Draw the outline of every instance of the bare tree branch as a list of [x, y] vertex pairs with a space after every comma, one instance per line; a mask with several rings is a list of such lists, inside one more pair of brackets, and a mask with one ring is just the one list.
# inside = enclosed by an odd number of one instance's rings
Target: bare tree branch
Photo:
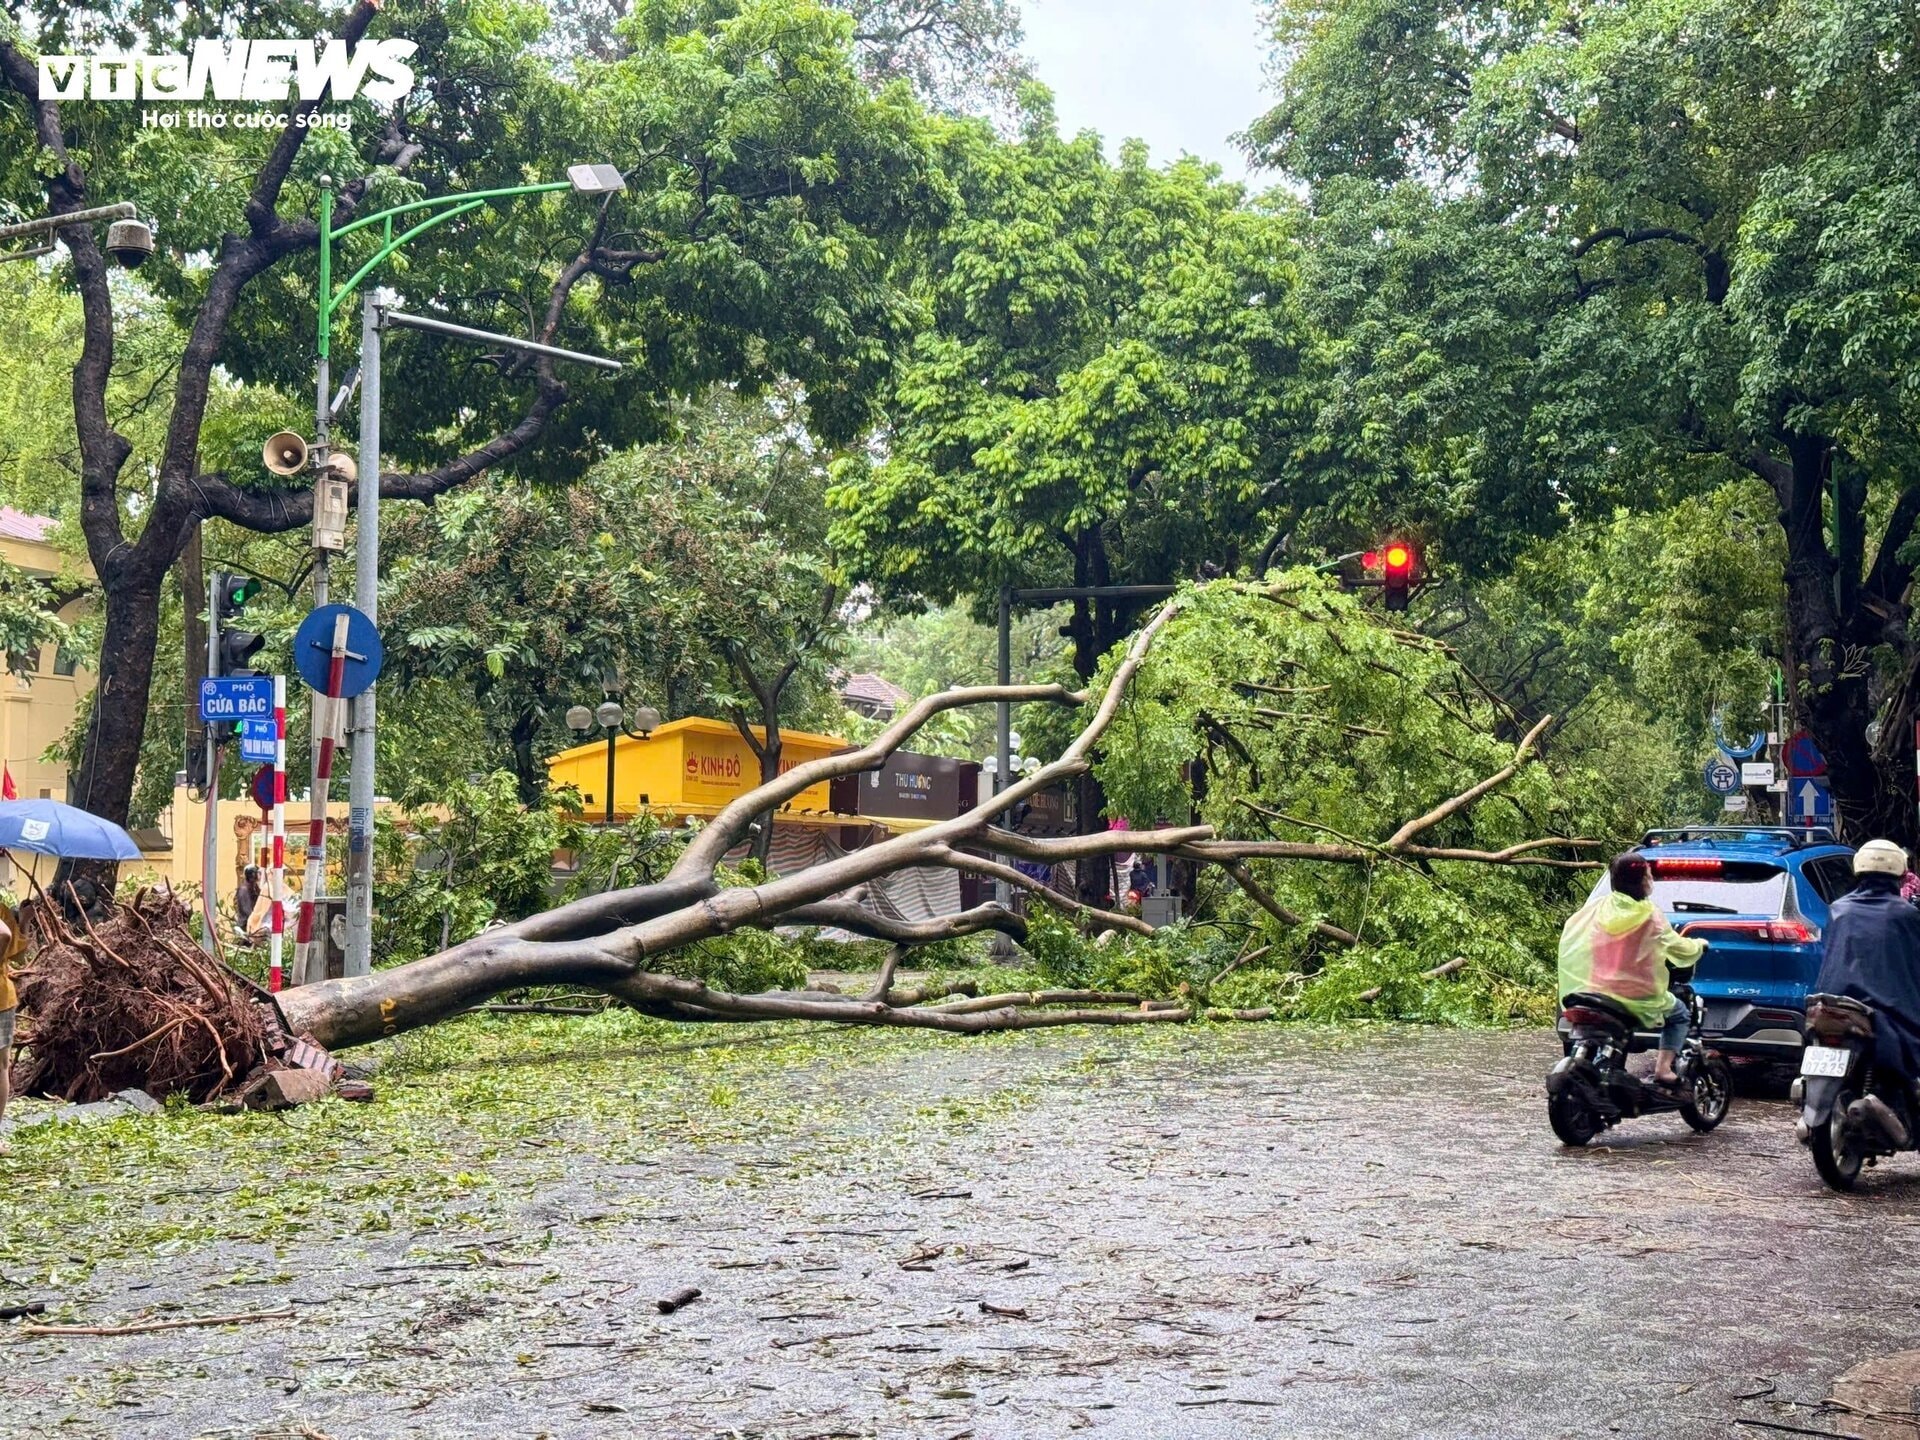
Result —
[[851, 901], [823, 901], [786, 912], [780, 917], [779, 924], [832, 927], [905, 946], [928, 944], [990, 930], [997, 930], [1023, 942], [1028, 927], [1024, 919], [993, 903], [923, 921], [902, 921], [882, 916]]
[[1549, 715], [1538, 721], [1517, 746], [1512, 761], [1504, 768], [1465, 791], [1443, 802], [1425, 814], [1402, 825], [1386, 842], [1386, 849], [1395, 849], [1406, 846], [1414, 836], [1430, 828], [1470, 805], [1485, 794], [1503, 784], [1514, 775], [1533, 751], [1539, 739], [1552, 723], [1553, 716]]
[[1041, 897], [1048, 903], [1067, 913], [1080, 915], [1102, 924], [1147, 936], [1154, 934], [1154, 928], [1138, 917], [1092, 906], [1052, 888], [1025, 874], [1014, 867], [963, 852], [944, 849], [930, 857], [933, 863], [999, 880]]
[[822, 781], [878, 769], [935, 715], [963, 706], [1004, 701], [1015, 704], [1033, 702], [1080, 703], [1085, 697], [1058, 685], [971, 686], [922, 698], [863, 747], [796, 766], [776, 780], [730, 802], [701, 833], [669, 873], [670, 880], [711, 875], [727, 852], [744, 837], [748, 825], [766, 809], [776, 809]]

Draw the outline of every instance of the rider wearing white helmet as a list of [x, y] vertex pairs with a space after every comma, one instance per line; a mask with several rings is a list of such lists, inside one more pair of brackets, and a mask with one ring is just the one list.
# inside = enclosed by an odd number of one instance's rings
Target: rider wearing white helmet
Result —
[[[1823, 962], [1814, 991], [1848, 996], [1874, 1007], [1875, 1065], [1908, 1078], [1920, 1076], [1920, 910], [1900, 897], [1901, 883], [1908, 870], [1908, 853], [1894, 842], [1878, 838], [1861, 845], [1854, 855], [1855, 888], [1835, 902], [1823, 938]], [[1870, 1095], [1859, 1101], [1896, 1145], [1907, 1144], [1906, 1124], [1882, 1096]]]

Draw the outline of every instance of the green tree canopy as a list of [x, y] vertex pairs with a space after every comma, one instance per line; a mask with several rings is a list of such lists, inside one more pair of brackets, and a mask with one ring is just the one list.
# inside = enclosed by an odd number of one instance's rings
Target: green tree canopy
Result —
[[[1751, 473], [1770, 486], [1786, 542], [1787, 650], [1804, 716], [1824, 746], [1843, 811], [1861, 828], [1914, 835], [1905, 740], [1915, 706], [1906, 550], [1920, 506], [1913, 461], [1912, 155], [1916, 11], [1903, 1], [1840, 6], [1825, 0], [1635, 0], [1609, 7], [1374, 0], [1336, 6], [1285, 0], [1273, 8], [1281, 67], [1279, 104], [1251, 129], [1260, 155], [1310, 185], [1314, 235], [1337, 237], [1333, 279], [1370, 251], [1385, 258], [1360, 274], [1406, 277], [1388, 296], [1370, 279], [1310, 287], [1318, 328], [1349, 348], [1335, 393], [1347, 416], [1327, 428], [1329, 450], [1360, 440], [1357, 459], [1414, 479], [1419, 504], [1472, 516], [1448, 530], [1468, 564], [1499, 559], [1533, 536], [1622, 502], [1656, 506]], [[1866, 739], [1876, 714], [1884, 720], [1877, 754]]]
[[[832, 501], [844, 514], [834, 532], [860, 574], [890, 592], [949, 600], [1012, 586], [1169, 581], [1210, 560], [1229, 566], [1259, 559], [1268, 543], [1264, 516], [1282, 500], [1294, 437], [1302, 344], [1287, 214], [1243, 205], [1242, 191], [1194, 160], [1157, 170], [1135, 144], [1110, 163], [1092, 135], [1062, 140], [1042, 107], [1012, 145], [972, 122], [946, 126], [940, 151], [960, 198], [928, 261], [925, 295], [934, 323], [909, 346], [891, 388], [891, 415], [881, 445], [841, 462]], [[1131, 608], [1079, 605], [1073, 624], [1082, 675], [1128, 624]]]
[[781, 725], [819, 717], [845, 630], [845, 581], [824, 548], [823, 469], [792, 405], [721, 392], [685, 409], [678, 438], [611, 457], [563, 492], [523, 483], [487, 494], [469, 493], [402, 515], [392, 532], [381, 607], [396, 679], [429, 705], [444, 704], [447, 691], [471, 698], [488, 739], [470, 766], [509, 766], [530, 803], [544, 790], [546, 758], [579, 740], [563, 724], [570, 706], [597, 704], [612, 686], [631, 709], [651, 704], [669, 719], [703, 713], [734, 721], [777, 775]]
[[[157, 5], [12, 6], [0, 31], [0, 201], [35, 215], [130, 196], [153, 221], [160, 246], [138, 278], [174, 317], [172, 369], [156, 403], [165, 434], [141, 469], [107, 397], [116, 373], [116, 288], [92, 230], [68, 226], [61, 275], [82, 300], [82, 341], [72, 398], [79, 463], [76, 510], [104, 593], [103, 659], [121, 692], [90, 732], [79, 788], [103, 814], [125, 818], [149, 693], [163, 579], [196, 523], [211, 516], [262, 532], [297, 530], [311, 516], [311, 486], [259, 474], [259, 429], [208, 430], [210, 399], [229, 378], [253, 386], [297, 419], [311, 391], [315, 216], [323, 180], [331, 183], [338, 225], [414, 198], [553, 178], [580, 159], [610, 161], [627, 175], [626, 194], [589, 204], [566, 194], [503, 201], [449, 220], [379, 272], [414, 308], [622, 358], [627, 368], [612, 379], [417, 341], [394, 345], [386, 385], [388, 457], [409, 468], [382, 477], [387, 498], [430, 498], [509, 464], [547, 484], [570, 482], [613, 447], [666, 434], [671, 399], [726, 379], [750, 393], [778, 382], [802, 385], [811, 426], [830, 438], [862, 433], [894, 344], [917, 312], [893, 278], [894, 248], [937, 218], [943, 196], [920, 112], [904, 85], [874, 94], [853, 66], [851, 21], [805, 0], [643, 0], [625, 22], [628, 45], [616, 58], [560, 65], [543, 45], [545, 10], [510, 0], [399, 1], [387, 8], [362, 0], [351, 7], [271, 3], [249, 11], [250, 28], [359, 41], [369, 35], [417, 41], [415, 90], [390, 105], [366, 96], [325, 107], [352, 128], [142, 130], [139, 106], [95, 101], [37, 102], [36, 53], [107, 41], [165, 49], [222, 31], [226, 16]], [[336, 280], [370, 255], [374, 239], [365, 233], [343, 244]], [[304, 119], [321, 103], [297, 100], [264, 111]]]

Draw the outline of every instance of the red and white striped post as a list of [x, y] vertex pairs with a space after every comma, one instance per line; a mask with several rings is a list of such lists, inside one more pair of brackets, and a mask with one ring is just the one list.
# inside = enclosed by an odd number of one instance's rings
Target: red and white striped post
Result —
[[286, 773], [286, 677], [277, 674], [274, 678], [274, 747], [270, 855], [270, 949], [269, 990], [278, 993], [284, 985], [285, 877], [285, 814], [287, 802]]
[[324, 959], [316, 976], [312, 958], [316, 903], [324, 890], [326, 862], [326, 825], [329, 788], [345, 704], [341, 699], [348, 640], [348, 615], [343, 612], [335, 620], [324, 703], [314, 707], [327, 717], [315, 738], [316, 756], [304, 889], [298, 923], [296, 951], [296, 980], [304, 985], [324, 978]]

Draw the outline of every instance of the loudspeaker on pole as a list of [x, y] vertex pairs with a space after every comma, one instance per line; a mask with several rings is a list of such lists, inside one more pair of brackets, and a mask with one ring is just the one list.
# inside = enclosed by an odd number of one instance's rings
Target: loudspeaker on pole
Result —
[[291, 431], [282, 431], [270, 436], [262, 447], [262, 458], [266, 468], [273, 474], [288, 476], [298, 473], [307, 466], [309, 446], [301, 436]]

